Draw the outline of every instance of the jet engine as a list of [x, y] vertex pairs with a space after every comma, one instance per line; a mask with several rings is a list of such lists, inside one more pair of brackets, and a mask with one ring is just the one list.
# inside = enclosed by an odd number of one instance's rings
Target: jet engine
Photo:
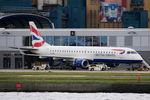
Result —
[[87, 68], [88, 64], [89, 66], [89, 61], [85, 59], [75, 59], [73, 63], [74, 66], [82, 68]]

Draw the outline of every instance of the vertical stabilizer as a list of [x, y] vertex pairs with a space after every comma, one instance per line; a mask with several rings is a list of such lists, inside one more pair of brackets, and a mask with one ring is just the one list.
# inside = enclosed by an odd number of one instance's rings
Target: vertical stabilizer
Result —
[[32, 39], [32, 47], [35, 48], [35, 47], [38, 48], [43, 46], [47, 46], [48, 45], [44, 40], [37, 28], [34, 22], [30, 21], [29, 23], [30, 27], [30, 32]]

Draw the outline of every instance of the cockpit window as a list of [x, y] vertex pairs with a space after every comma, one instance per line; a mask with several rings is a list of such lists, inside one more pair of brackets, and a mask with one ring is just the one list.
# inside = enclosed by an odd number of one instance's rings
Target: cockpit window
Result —
[[128, 51], [127, 54], [130, 54], [130, 51]]
[[127, 51], [127, 54], [137, 54], [137, 52], [135, 51]]
[[133, 51], [131, 51], [131, 54], [137, 54], [137, 52]]

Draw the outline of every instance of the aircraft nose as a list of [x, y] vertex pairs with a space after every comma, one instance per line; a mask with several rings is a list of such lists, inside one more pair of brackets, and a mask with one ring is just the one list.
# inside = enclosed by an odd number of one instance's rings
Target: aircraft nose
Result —
[[135, 56], [136, 60], [143, 60], [143, 59], [140, 54], [138, 54]]

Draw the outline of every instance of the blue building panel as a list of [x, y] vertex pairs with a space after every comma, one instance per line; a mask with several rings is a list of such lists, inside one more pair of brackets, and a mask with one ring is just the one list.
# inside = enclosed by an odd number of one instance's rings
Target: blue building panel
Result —
[[0, 6], [15, 6], [13, 7], [17, 6], [30, 7], [32, 6], [32, 0], [0, 0]]
[[32, 0], [0, 0], [0, 11], [9, 11], [22, 10], [32, 10]]
[[[54, 24], [55, 28], [63, 28], [66, 27], [62, 25], [62, 23], [64, 18], [63, 14], [64, 15], [63, 11], [63, 7], [58, 5], [53, 6], [49, 7], [48, 6], [49, 12], [49, 18]], [[44, 8], [45, 8], [45, 7], [44, 6]]]
[[[50, 6], [48, 7], [50, 14], [50, 19], [54, 24], [56, 28], [85, 28], [86, 26], [86, 0], [68, 0], [67, 4], [68, 5], [64, 7], [56, 5], [51, 7]], [[44, 9], [46, 7], [45, 5]]]
[[85, 28], [86, 26], [85, 22], [86, 20], [86, 0], [68, 0], [68, 4], [67, 2], [68, 6], [67, 5], [68, 10], [68, 16], [69, 14], [68, 24], [69, 28]]
[[127, 11], [123, 13], [122, 21], [123, 23], [123, 27], [125, 28], [129, 28], [127, 27], [132, 26], [136, 28], [148, 28], [148, 11], [144, 10], [138, 10], [140, 11], [136, 10], [138, 11]]

